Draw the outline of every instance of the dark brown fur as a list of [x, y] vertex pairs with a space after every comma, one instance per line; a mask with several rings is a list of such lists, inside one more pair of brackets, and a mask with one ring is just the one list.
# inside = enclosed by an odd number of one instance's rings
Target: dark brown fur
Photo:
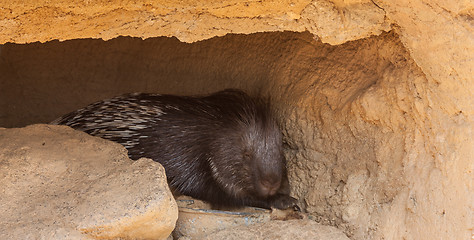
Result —
[[175, 192], [207, 201], [216, 206], [229, 207], [248, 205], [267, 208], [274, 207], [283, 209], [296, 206], [296, 199], [290, 197], [285, 160], [282, 154], [282, 139], [280, 131], [269, 110], [268, 104], [259, 99], [251, 97], [239, 90], [225, 90], [208, 96], [198, 97], [190, 97], [150, 94], [131, 94], [95, 103], [65, 116], [53, 122], [55, 124], [62, 124], [123, 144], [128, 150], [132, 159], [147, 157], [159, 162], [164, 166], [170, 186]]

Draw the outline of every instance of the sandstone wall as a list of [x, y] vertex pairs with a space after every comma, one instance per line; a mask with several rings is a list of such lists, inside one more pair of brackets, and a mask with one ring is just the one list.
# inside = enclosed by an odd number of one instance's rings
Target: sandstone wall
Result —
[[160, 36], [174, 36], [185, 42], [192, 42], [216, 36], [222, 36], [228, 33], [249, 33], [267, 31], [281, 31], [285, 30], [302, 31], [307, 29], [329, 42], [338, 43], [379, 33], [383, 30], [389, 29], [382, 10], [368, 0], [357, 0], [346, 3], [342, 1], [319, 1], [313, 3], [309, 0], [259, 1], [245, 1], [241, 0], [223, 1], [179, 1], [175, 0], [163, 1], [146, 0], [142, 1], [110, 1], [100, 0], [84, 1], [76, 0], [72, 1], [62, 0], [49, 1], [45, 0], [0, 0], [0, 28], [0, 43], [10, 42], [23, 43], [38, 41], [42, 42], [57, 39], [62, 40], [82, 38], [100, 38], [106, 40], [122, 35], [146, 38]]
[[[96, 100], [125, 92], [136, 91], [153, 91], [184, 94], [210, 92], [228, 87], [239, 87], [253, 94], [259, 93], [273, 97], [286, 138], [292, 191], [315, 220], [340, 227], [353, 239], [467, 239], [471, 236], [474, 202], [472, 180], [474, 145], [473, 57], [474, 53], [473, 3], [468, 1], [459, 2], [410, 0], [398, 1], [287, 1], [252, 2], [234, 1], [227, 4], [210, 1], [156, 3], [152, 1], [143, 4], [132, 1], [112, 3], [97, 1], [0, 1], [0, 42], [24, 43], [57, 39], [95, 38], [110, 39], [120, 35], [140, 37], [173, 36], [184, 42], [192, 42], [230, 33], [247, 33], [288, 30], [307, 33], [280, 32], [225, 36], [189, 44], [170, 38], [152, 38], [143, 41], [135, 38], [92, 40], [56, 41], [24, 45], [6, 44], [0, 47], [0, 119], [3, 125], [11, 126], [46, 121]], [[381, 30], [393, 30], [388, 35]]]

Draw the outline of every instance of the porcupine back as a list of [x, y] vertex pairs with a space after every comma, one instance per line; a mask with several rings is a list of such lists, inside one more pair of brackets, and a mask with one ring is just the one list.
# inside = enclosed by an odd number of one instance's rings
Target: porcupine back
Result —
[[164, 166], [170, 187], [176, 192], [204, 200], [218, 206], [231, 206], [252, 205], [269, 208], [271, 204], [267, 200], [278, 193], [288, 194], [285, 161], [282, 155], [281, 134], [266, 103], [259, 99], [251, 97], [239, 90], [225, 90], [211, 95], [200, 97], [189, 97], [140, 93], [121, 96], [95, 103], [57, 119], [52, 124], [67, 125], [84, 132], [120, 143], [127, 148], [132, 159], [147, 157], [159, 162]]

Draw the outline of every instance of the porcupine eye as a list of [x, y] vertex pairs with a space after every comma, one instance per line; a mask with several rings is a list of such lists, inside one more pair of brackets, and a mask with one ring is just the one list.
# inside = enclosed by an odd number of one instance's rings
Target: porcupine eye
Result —
[[249, 151], [248, 150], [244, 150], [243, 153], [243, 159], [248, 162], [251, 160], [251, 155]]

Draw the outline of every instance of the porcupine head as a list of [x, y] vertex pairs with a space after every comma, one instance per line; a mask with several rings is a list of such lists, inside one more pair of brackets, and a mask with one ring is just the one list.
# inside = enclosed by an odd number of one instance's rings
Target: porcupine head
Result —
[[266, 200], [280, 191], [286, 179], [286, 169], [285, 160], [282, 154], [282, 138], [281, 133], [268, 108], [264, 103], [256, 102], [254, 108], [244, 108], [245, 112], [240, 113], [232, 124], [218, 133], [219, 135], [211, 145], [213, 155], [210, 156], [210, 164], [213, 177], [222, 188], [229, 194], [237, 199], [241, 199]]

